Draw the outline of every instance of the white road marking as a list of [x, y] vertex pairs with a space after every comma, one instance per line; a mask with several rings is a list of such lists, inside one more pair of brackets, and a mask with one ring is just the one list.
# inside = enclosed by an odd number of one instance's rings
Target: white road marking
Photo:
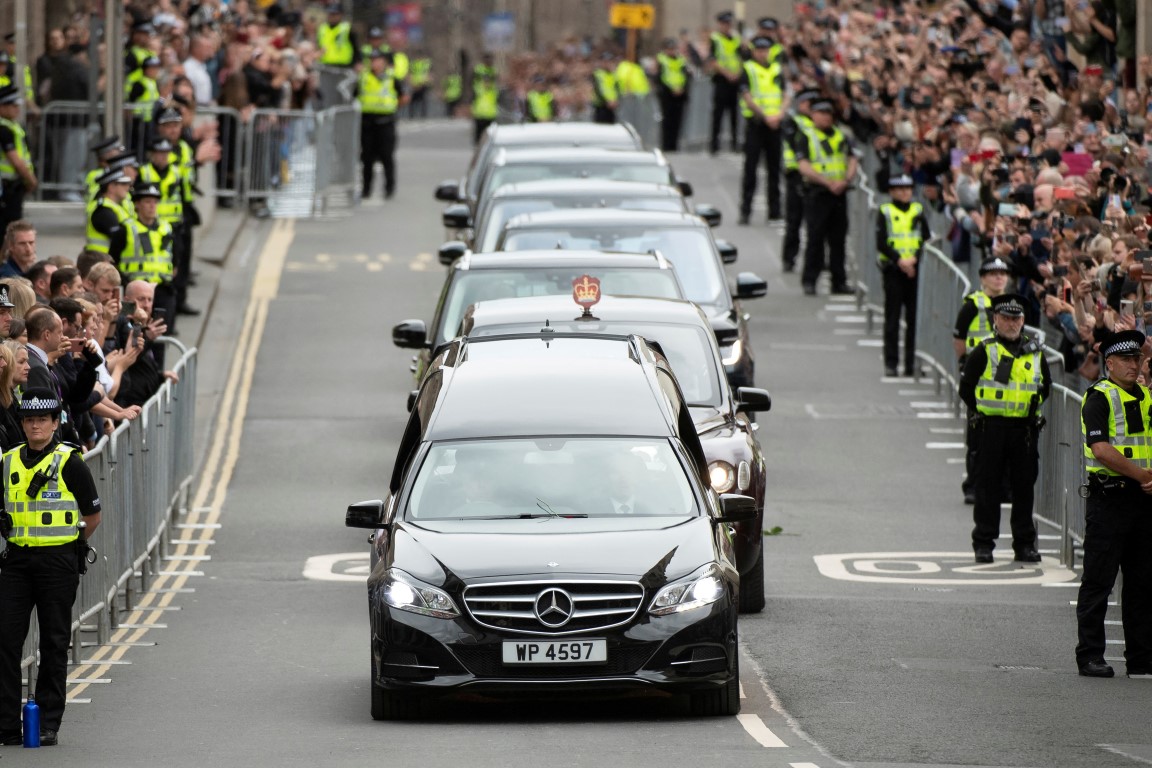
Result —
[[739, 688], [739, 698], [742, 699], [746, 699], [747, 697], [744, 690], [742, 683], [740, 683]]
[[868, 319], [864, 316], [855, 316], [838, 315], [833, 319], [837, 322], [854, 324], [857, 323], [866, 323]]
[[833, 335], [862, 335], [866, 333], [866, 329], [852, 328], [833, 328]]
[[790, 763], [790, 768], [820, 768], [816, 763], [802, 762], [804, 763]]
[[784, 342], [771, 342], [767, 345], [770, 349], [784, 351], [803, 351], [826, 352], [842, 352], [847, 351], [847, 347], [843, 345], [821, 344], [807, 344]]
[[1080, 586], [1080, 582], [1076, 581], [1074, 582], [1052, 583], [1041, 584], [1042, 587], [1073, 587], [1077, 588]]
[[949, 408], [949, 403], [942, 401], [910, 401], [909, 406], [915, 409], [927, 409], [929, 410]]
[[829, 304], [824, 306], [824, 311], [833, 312], [849, 312], [858, 311], [854, 305], [855, 304], [842, 303], [837, 304]]
[[370, 552], [353, 552], [314, 556], [307, 559], [302, 574], [305, 578], [322, 581], [353, 582], [365, 582], [370, 570]]
[[916, 414], [917, 418], [932, 419], [951, 419], [955, 418], [951, 411], [923, 411]]
[[777, 737], [764, 723], [759, 716], [752, 714], [738, 714], [737, 719], [749, 735], [764, 747], [769, 748], [786, 748], [787, 744]]
[[927, 449], [938, 450], [961, 450], [965, 448], [965, 443], [947, 442], [929, 442], [925, 444]]
[[972, 564], [971, 552], [879, 552], [814, 555], [813, 558], [821, 574], [832, 579], [858, 582], [900, 584], [929, 584], [935, 586], [1000, 585], [1006, 586], [1040, 584], [1071, 581], [1077, 578], [1076, 573], [1049, 558], [1038, 564], [1017, 563], [1005, 558], [991, 564]]
[[913, 390], [903, 389], [898, 391], [898, 395], [902, 397], [926, 396], [930, 396], [934, 394], [931, 390]]
[[953, 465], [957, 465], [966, 464], [966, 457], [950, 457], [946, 458], [946, 464]]
[[[872, 339], [859, 339], [857, 342], [857, 346], [867, 348], [882, 348], [883, 344], [882, 340]], [[895, 378], [891, 380], [899, 380]]]
[[966, 430], [964, 428], [944, 427], [930, 427], [929, 432], [933, 434], [964, 434]]

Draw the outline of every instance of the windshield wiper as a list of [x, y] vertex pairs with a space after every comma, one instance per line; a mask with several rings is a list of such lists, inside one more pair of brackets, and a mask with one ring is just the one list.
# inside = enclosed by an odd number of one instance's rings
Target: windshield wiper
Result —
[[526, 513], [517, 515], [510, 515], [452, 518], [458, 520], [485, 520], [548, 519], [561, 518], [565, 519], [582, 518], [587, 518], [588, 514], [580, 513], [563, 514], [559, 513], [540, 514], [534, 513]]

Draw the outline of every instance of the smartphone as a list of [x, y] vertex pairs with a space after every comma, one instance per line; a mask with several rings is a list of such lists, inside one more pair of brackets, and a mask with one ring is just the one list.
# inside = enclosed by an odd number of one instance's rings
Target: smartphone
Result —
[[1015, 217], [1017, 208], [1016, 204], [1012, 203], [1008, 203], [1000, 202], [998, 208], [998, 215], [1000, 216]]
[[1148, 251], [1137, 251], [1134, 256], [1135, 258], [1139, 259], [1142, 265], [1144, 275], [1145, 275], [1152, 279], [1152, 252]]
[[157, 307], [153, 309], [152, 316], [153, 320], [158, 320], [167, 323], [167, 310], [168, 309], [164, 308]]
[[1054, 199], [1059, 200], [1070, 200], [1075, 199], [1075, 191], [1070, 187], [1057, 187], [1054, 191]]
[[121, 314], [128, 317], [131, 317], [135, 315], [137, 307], [136, 303], [131, 301], [121, 301]]
[[1052, 272], [1053, 277], [1066, 277], [1068, 274], [1068, 265], [1058, 265], [1053, 267]]
[[1134, 301], [1130, 299], [1122, 299], [1120, 303], [1120, 313], [1121, 315], [1130, 317], [1134, 315]]
[[1152, 301], [1145, 301], [1143, 304], [1143, 311], [1145, 315], [1152, 313]]
[[1054, 297], [1057, 296], [1058, 290], [1058, 286], [1051, 284], [1045, 284], [1045, 295]]

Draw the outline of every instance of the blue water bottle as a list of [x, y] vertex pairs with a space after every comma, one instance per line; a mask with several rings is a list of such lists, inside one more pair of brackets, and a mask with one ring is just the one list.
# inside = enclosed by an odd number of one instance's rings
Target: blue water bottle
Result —
[[23, 744], [25, 748], [40, 748], [40, 710], [34, 699], [33, 695], [29, 693], [27, 700], [23, 708]]

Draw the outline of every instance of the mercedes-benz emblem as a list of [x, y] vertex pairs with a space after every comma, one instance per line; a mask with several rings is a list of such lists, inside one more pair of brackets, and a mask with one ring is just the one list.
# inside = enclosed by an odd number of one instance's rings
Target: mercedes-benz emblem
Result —
[[545, 590], [538, 595], [534, 605], [535, 614], [540, 623], [549, 628], [558, 628], [563, 626], [571, 619], [574, 608], [573, 598], [564, 590], [557, 588], [551, 588]]

